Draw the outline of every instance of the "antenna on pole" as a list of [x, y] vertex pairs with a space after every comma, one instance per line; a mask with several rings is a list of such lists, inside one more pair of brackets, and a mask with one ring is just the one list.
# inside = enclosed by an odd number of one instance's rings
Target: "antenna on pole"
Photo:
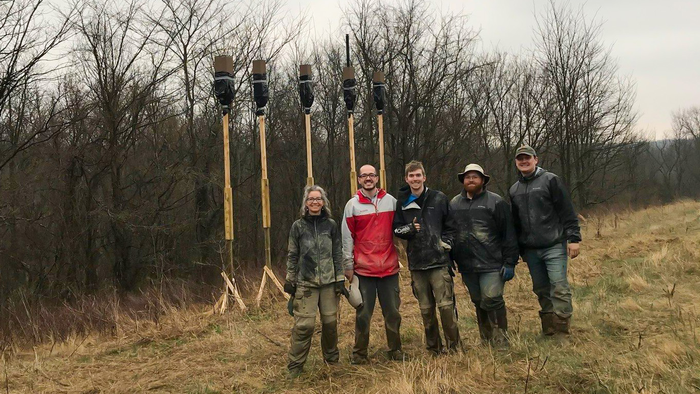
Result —
[[349, 34], [346, 34], [345, 38], [346, 48], [346, 66], [349, 67], [351, 66], [350, 57], [349, 37]]

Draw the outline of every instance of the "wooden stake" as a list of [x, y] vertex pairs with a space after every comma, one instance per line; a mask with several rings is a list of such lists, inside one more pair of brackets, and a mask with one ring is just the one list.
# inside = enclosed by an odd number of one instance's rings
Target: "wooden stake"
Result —
[[351, 112], [348, 116], [349, 148], [350, 156], [350, 183], [351, 197], [355, 195], [357, 192], [358, 183], [356, 170], [355, 153], [354, 126], [354, 116]]
[[307, 161], [307, 186], [311, 186], [314, 185], [313, 171], [312, 166], [311, 135], [311, 118], [310, 114], [305, 114], [306, 141]]
[[[225, 239], [229, 241], [234, 239], [233, 236], [233, 212], [230, 167], [229, 138], [229, 116], [228, 113], [223, 116], [223, 137], [224, 159], [224, 178], [225, 182], [224, 193], [224, 208], [225, 230]], [[228, 268], [231, 273], [232, 266]]]
[[380, 187], [386, 191], [386, 176], [384, 154], [384, 145], [383, 122], [383, 115], [378, 113], [377, 118], [378, 122], [379, 142], [380, 167]]
[[262, 173], [261, 178], [262, 220], [265, 242], [265, 265], [258, 294], [256, 298], [256, 303], [259, 308], [268, 275], [277, 286], [283, 294], [288, 300], [289, 296], [282, 290], [284, 289], [277, 279], [272, 270], [271, 263], [271, 242], [270, 229], [271, 225], [269, 181], [268, 179], [265, 128], [265, 116], [259, 116], [260, 138], [261, 164]]

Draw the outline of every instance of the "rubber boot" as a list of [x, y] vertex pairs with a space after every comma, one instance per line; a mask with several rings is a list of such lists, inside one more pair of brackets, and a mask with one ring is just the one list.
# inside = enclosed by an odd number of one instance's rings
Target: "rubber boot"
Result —
[[551, 314], [552, 316], [553, 326], [555, 333], [561, 333], [566, 335], [570, 335], [570, 317], [563, 318], [555, 314]]
[[554, 313], [544, 313], [540, 312], [541, 324], [542, 328], [542, 332], [544, 336], [553, 336], [556, 332], [554, 325]]
[[488, 312], [483, 309], [479, 307], [476, 307], [476, 314], [479, 331], [482, 342], [486, 343], [491, 340], [493, 336], [493, 332], [492, 328], [488, 319]]
[[494, 346], [499, 347], [509, 347], [509, 344], [507, 330], [507, 316], [506, 309], [507, 308], [503, 307], [496, 310], [488, 312], [488, 319], [491, 326], [493, 330], [493, 337], [492, 342]]

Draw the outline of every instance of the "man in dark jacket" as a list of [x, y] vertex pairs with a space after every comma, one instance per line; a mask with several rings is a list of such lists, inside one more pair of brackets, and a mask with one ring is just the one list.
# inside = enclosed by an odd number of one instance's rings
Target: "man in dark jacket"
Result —
[[460, 339], [454, 307], [453, 276], [449, 254], [454, 228], [449, 222], [449, 201], [443, 193], [425, 187], [426, 174], [422, 162], [412, 161], [405, 167], [405, 178], [407, 185], [400, 190], [393, 222], [394, 234], [407, 241], [408, 262], [412, 280], [412, 290], [419, 303], [425, 331], [427, 349], [435, 354], [440, 354], [443, 350], [435, 308], [439, 309], [447, 349], [452, 352], [460, 347]]
[[498, 194], [485, 190], [490, 178], [478, 164], [469, 164], [462, 173], [458, 174], [458, 179], [464, 185], [464, 190], [450, 201], [450, 214], [457, 229], [451, 254], [456, 262], [475, 308], [481, 339], [503, 346], [507, 346], [507, 318], [503, 292], [505, 282], [513, 278], [518, 258], [518, 246], [509, 205]]
[[534, 149], [526, 144], [516, 150], [515, 161], [519, 174], [519, 179], [509, 190], [514, 220], [521, 256], [528, 265], [533, 283], [533, 290], [538, 297], [541, 308], [540, 314], [543, 334], [552, 335], [558, 333], [569, 334], [570, 320], [573, 311], [571, 299], [572, 295], [567, 278], [567, 255], [573, 259], [578, 256], [581, 236], [578, 218], [567, 190], [559, 177], [537, 166], [538, 158]]

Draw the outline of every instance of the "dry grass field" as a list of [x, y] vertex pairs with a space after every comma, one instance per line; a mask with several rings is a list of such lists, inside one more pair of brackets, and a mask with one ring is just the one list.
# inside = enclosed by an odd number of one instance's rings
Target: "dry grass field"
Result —
[[276, 393], [598, 393], [700, 393], [700, 203], [685, 201], [662, 207], [586, 217], [581, 256], [569, 264], [574, 296], [573, 334], [568, 341], [544, 340], [539, 335], [538, 305], [525, 264], [518, 265], [516, 278], [505, 287], [512, 339], [510, 350], [495, 350], [479, 344], [474, 312], [462, 282], [457, 286], [460, 331], [467, 350], [463, 354], [429, 357], [423, 348], [422, 327], [417, 303], [411, 294], [408, 271], [402, 271], [402, 333], [404, 349], [411, 359], [405, 362], [388, 361], [383, 354], [385, 343], [380, 309], [374, 312], [369, 365], [355, 366], [348, 362], [353, 339], [353, 310], [343, 301], [339, 325], [341, 364], [327, 367], [322, 361], [318, 333], [314, 338], [311, 353], [302, 377], [292, 380], [286, 376], [286, 354], [292, 320], [280, 295], [270, 292], [262, 307], [244, 315], [234, 308], [225, 316], [208, 314], [211, 305], [194, 305], [187, 308], [173, 308], [156, 322], [119, 317], [112, 333], [72, 337], [68, 340], [29, 348], [18, 345], [4, 353], [0, 382], [0, 393]]

